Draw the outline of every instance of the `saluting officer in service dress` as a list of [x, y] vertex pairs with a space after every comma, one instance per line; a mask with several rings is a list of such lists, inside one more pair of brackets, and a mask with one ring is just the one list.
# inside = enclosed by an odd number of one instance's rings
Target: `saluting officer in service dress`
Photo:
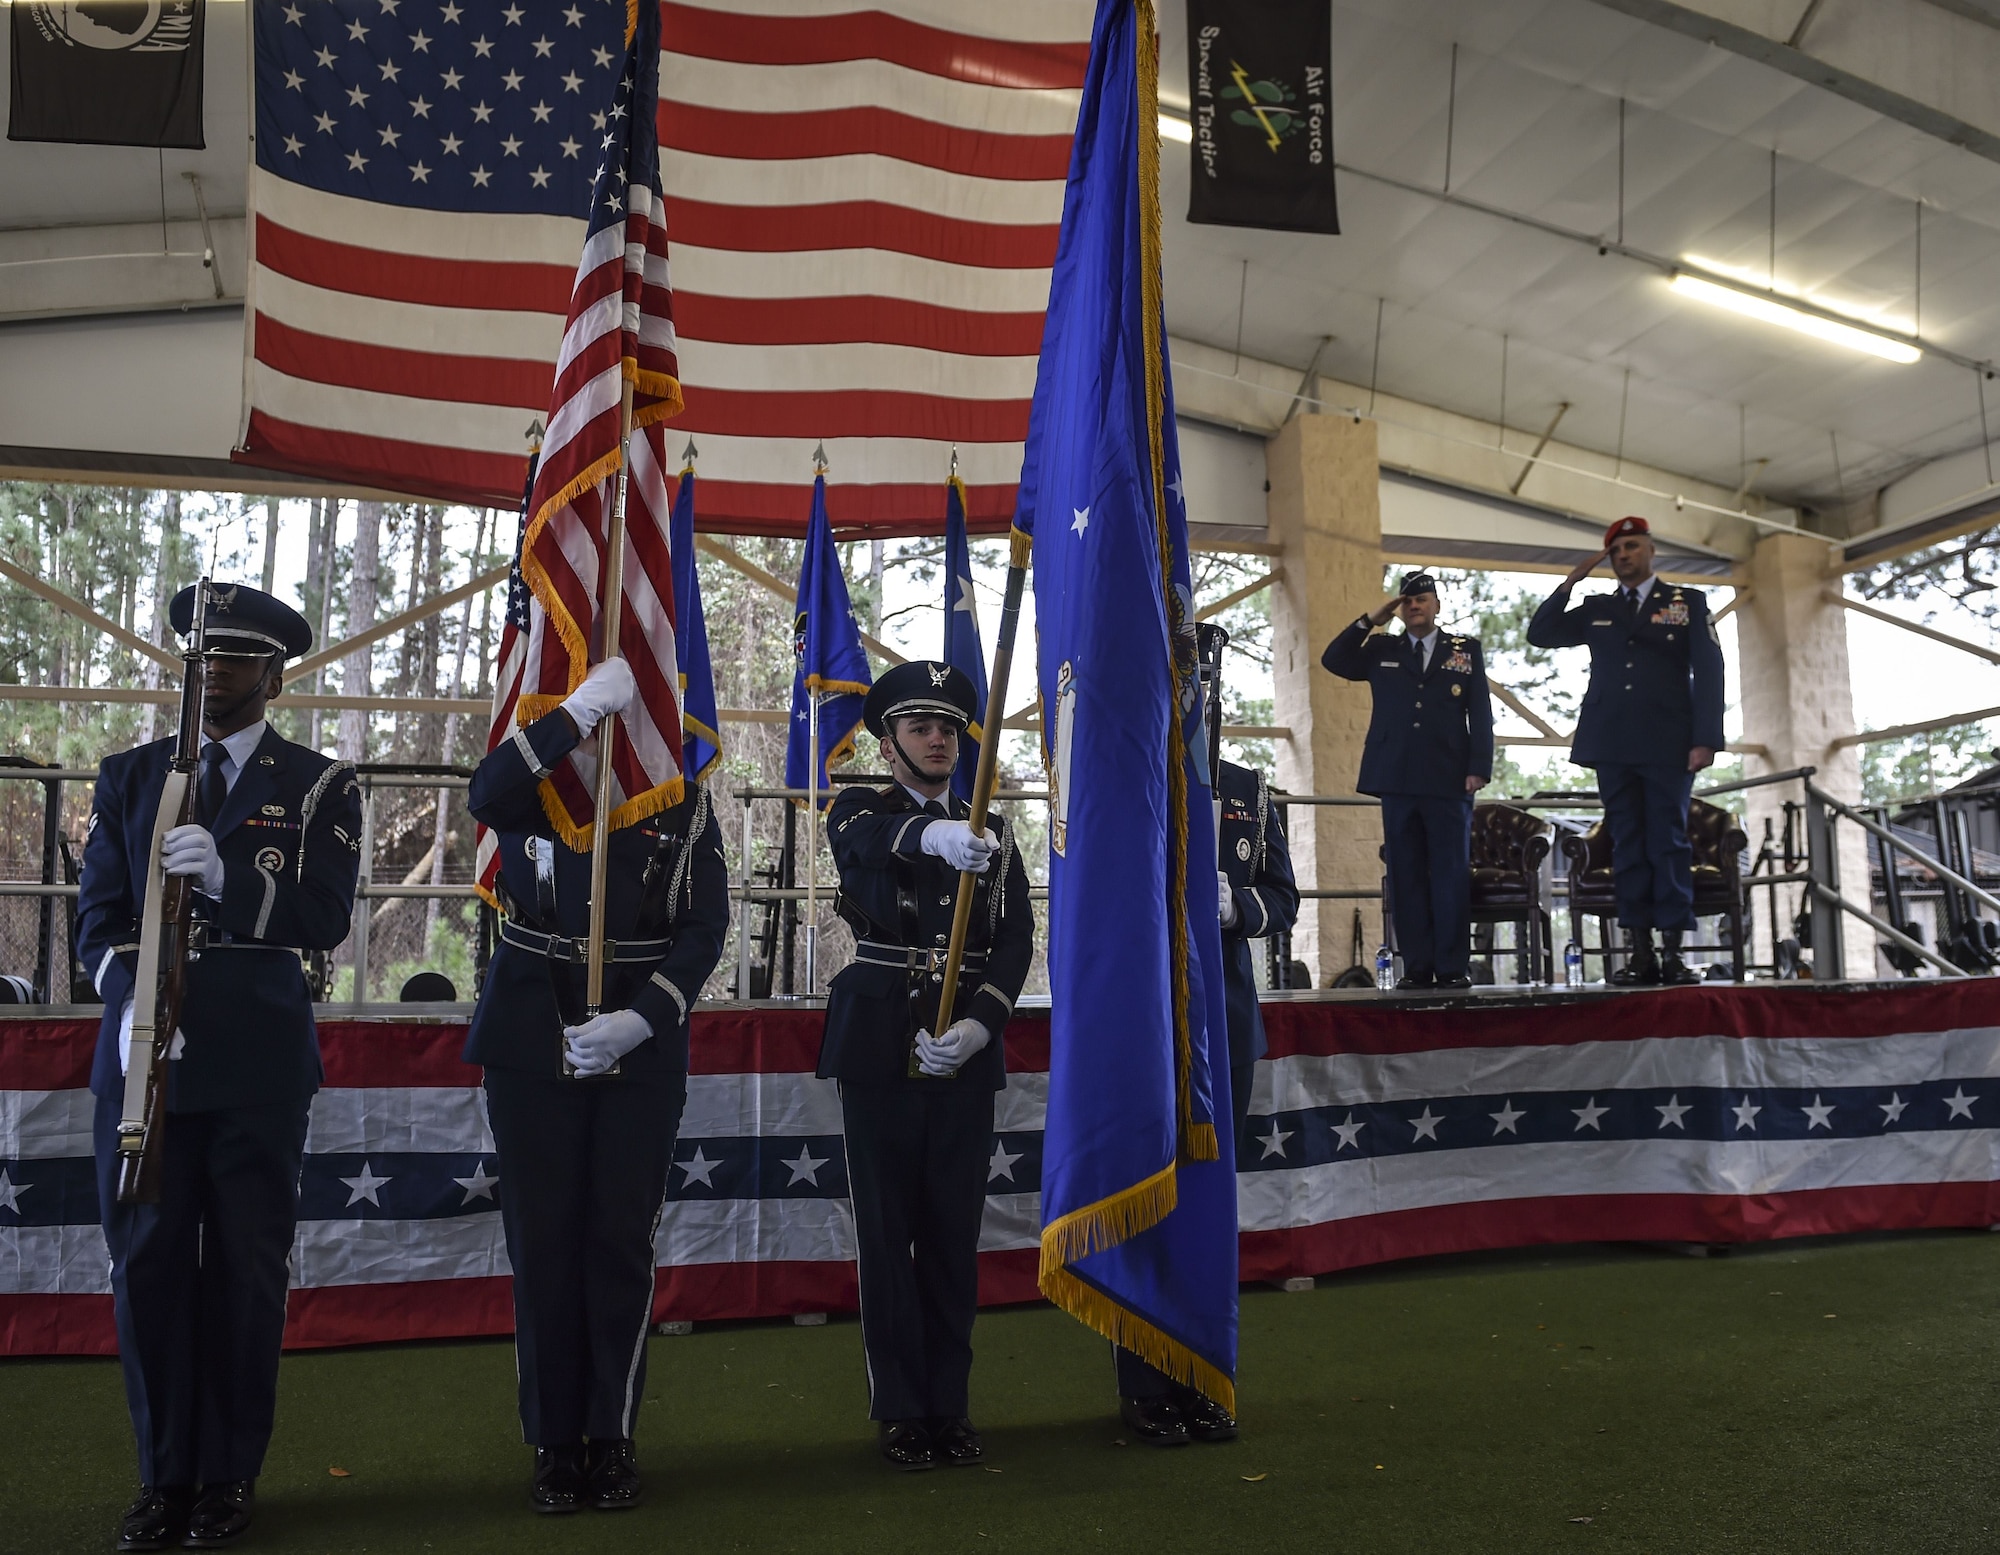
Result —
[[[1578, 719], [1570, 760], [1595, 769], [1611, 839], [1619, 922], [1627, 931], [1631, 958], [1610, 980], [1619, 985], [1699, 982], [1680, 954], [1683, 934], [1694, 927], [1692, 860], [1687, 824], [1694, 774], [1709, 767], [1723, 746], [1724, 664], [1702, 591], [1664, 583], [1654, 576], [1655, 546], [1647, 520], [1632, 515], [1607, 528], [1604, 551], [1577, 566], [1537, 611], [1528, 628], [1529, 642], [1543, 648], [1587, 646], [1591, 656], [1590, 683]], [[1573, 587], [1607, 558], [1620, 585], [1615, 593], [1591, 595], [1571, 606]], [[1663, 949], [1656, 954], [1651, 936], [1660, 929]]]
[[[1475, 794], [1491, 779], [1493, 752], [1491, 700], [1478, 639], [1437, 629], [1438, 600], [1433, 576], [1421, 571], [1404, 575], [1398, 594], [1352, 623], [1324, 650], [1323, 666], [1342, 678], [1369, 683], [1374, 701], [1356, 789], [1380, 798], [1393, 920], [1404, 970], [1399, 988], [1470, 988], [1470, 837]], [[1399, 637], [1374, 632], [1394, 614], [1402, 614], [1406, 631]]]
[[[1257, 1064], [1268, 1048], [1255, 979], [1252, 942], [1293, 928], [1300, 902], [1282, 819], [1270, 800], [1265, 774], [1226, 760], [1219, 763], [1215, 790], [1221, 800], [1219, 906], [1224, 957], [1234, 1139], [1239, 1163], [1244, 1159], [1246, 1122]], [[1195, 1441], [1227, 1441], [1238, 1436], [1236, 1420], [1221, 1405], [1171, 1378], [1123, 1347], [1113, 1346], [1122, 1419], [1143, 1443], [1170, 1446]]]
[[557, 838], [539, 794], [542, 781], [635, 694], [631, 671], [621, 658], [599, 663], [560, 708], [517, 730], [488, 753], [470, 781], [469, 809], [499, 837], [503, 926], [465, 1045], [464, 1059], [483, 1066], [486, 1102], [499, 1156], [499, 1201], [513, 1277], [519, 1406], [525, 1440], [537, 1449], [531, 1503], [544, 1514], [633, 1506], [643, 1490], [632, 1440], [644, 1391], [647, 1337], [655, 1290], [654, 1236], [662, 1213], [687, 1085], [689, 1012], [721, 954], [729, 917], [725, 862], [707, 789], [691, 780], [674, 806], [611, 834], [607, 877], [605, 1014], [583, 1020], [591, 854]]
[[[832, 980], [818, 1074], [840, 1081], [848, 1178], [855, 1216], [861, 1321], [874, 1419], [885, 1459], [904, 1470], [977, 1462], [984, 1449], [968, 1415], [971, 1336], [978, 1296], [977, 1244], [991, 1169], [996, 1092], [1004, 1086], [1003, 1032], [1032, 962], [1033, 920], [1026, 871], [1006, 820], [995, 815], [984, 834], [972, 834], [966, 804], [950, 792], [960, 736], [977, 706], [969, 678], [945, 664], [917, 660], [885, 672], [867, 697], [863, 718], [896, 782], [885, 788], [845, 787], [828, 810], [829, 845], [840, 876], [839, 909], [856, 934], [856, 959]], [[939, 1032], [937, 1006], [961, 869], [976, 872], [968, 947], [952, 1017]]]
[[[222, 586], [211, 593], [197, 823], [170, 830], [161, 851], [166, 872], [195, 879], [198, 958], [189, 966], [180, 1029], [170, 1049], [162, 1199], [155, 1205], [117, 1202], [118, 1135], [137, 980], [158, 970], [137, 965], [143, 898], [158, 806], [173, 750], [170, 737], [104, 759], [97, 779], [78, 897], [77, 952], [105, 1003], [91, 1078], [99, 1208], [108, 1247], [120, 1354], [144, 1487], [121, 1525], [120, 1550], [225, 1546], [247, 1528], [272, 1427], [308, 1112], [322, 1072], [301, 950], [332, 950], [346, 938], [355, 895], [362, 817], [353, 768], [282, 738], [265, 722], [265, 704], [279, 693], [283, 662], [310, 649], [312, 630], [296, 611], [256, 589]], [[171, 601], [171, 625], [190, 634], [195, 589]]]

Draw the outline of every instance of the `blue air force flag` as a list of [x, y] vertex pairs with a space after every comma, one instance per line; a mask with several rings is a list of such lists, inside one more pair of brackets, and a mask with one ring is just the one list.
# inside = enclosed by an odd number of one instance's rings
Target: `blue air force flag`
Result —
[[1040, 687], [1052, 801], [1049, 924], [1052, 1042], [1044, 1160], [1040, 1288], [1056, 1304], [1203, 1394], [1232, 1405], [1236, 1334], [1236, 1205], [1212, 817], [1203, 749], [1186, 542], [1161, 303], [1156, 61], [1150, 0], [1100, 0], [1075, 139], [1022, 477], [1017, 525], [1033, 534]]
[[683, 747], [683, 770], [696, 781], [705, 781], [722, 755], [710, 649], [706, 633], [695, 554], [694, 527], [696, 476], [691, 463], [682, 473], [671, 513], [669, 543], [675, 606], [676, 660], [679, 670]]
[[[872, 678], [827, 513], [824, 474], [815, 477], [794, 621], [795, 672], [786, 763], [786, 786], [800, 788], [811, 786], [827, 794], [829, 769], [849, 759]], [[818, 773], [810, 753], [811, 702], [818, 697]], [[819, 800], [823, 809], [831, 796]]]
[[955, 792], [969, 801], [973, 791], [987, 709], [988, 684], [977, 611], [968, 541], [963, 483], [954, 475], [948, 482], [944, 564], [944, 636], [942, 660], [965, 673], [973, 685], [975, 700], [974, 723], [960, 743], [959, 758], [952, 785]]

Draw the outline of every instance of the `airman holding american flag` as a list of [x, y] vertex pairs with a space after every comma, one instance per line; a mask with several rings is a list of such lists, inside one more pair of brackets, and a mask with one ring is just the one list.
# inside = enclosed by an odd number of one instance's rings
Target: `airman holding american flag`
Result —
[[520, 1417], [536, 1458], [531, 1504], [543, 1514], [631, 1507], [642, 1495], [633, 1438], [655, 1292], [654, 1243], [687, 1086], [689, 1010], [720, 956], [728, 917], [725, 860], [705, 789], [684, 775], [663, 426], [681, 407], [657, 152], [658, 8], [640, 4], [632, 12], [547, 424], [531, 484], [510, 598], [489, 750], [470, 783], [469, 806], [482, 827], [481, 883], [506, 914], [464, 1054], [483, 1068], [487, 1111], [500, 1156], [502, 1214], [513, 1277]]

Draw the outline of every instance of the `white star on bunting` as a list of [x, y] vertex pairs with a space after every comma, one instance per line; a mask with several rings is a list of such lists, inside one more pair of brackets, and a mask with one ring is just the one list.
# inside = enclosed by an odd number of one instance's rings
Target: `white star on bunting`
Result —
[[1655, 1106], [1661, 1117], [1659, 1129], [1663, 1130], [1670, 1126], [1685, 1130], [1684, 1115], [1692, 1109], [1690, 1104], [1678, 1104], [1677, 1093], [1670, 1095], [1669, 1103]]
[[338, 1179], [351, 1190], [346, 1207], [352, 1207], [364, 1199], [380, 1208], [379, 1189], [392, 1179], [387, 1176], [375, 1176], [370, 1165], [365, 1159], [362, 1171], [358, 1176]]
[[683, 1188], [698, 1182], [713, 1190], [712, 1173], [722, 1162], [705, 1158], [702, 1148], [698, 1146], [696, 1151], [688, 1160], [676, 1163], [685, 1175]]
[[1013, 1166], [1023, 1158], [1023, 1152], [1008, 1152], [1003, 1140], [996, 1138], [989, 1168], [989, 1182], [1004, 1178], [1008, 1182], [1014, 1182]]
[[498, 1175], [488, 1175], [482, 1159], [476, 1166], [473, 1176], [453, 1179], [465, 1192], [460, 1208], [470, 1205], [476, 1197], [495, 1202], [494, 1188], [499, 1180]]
[[792, 1172], [786, 1187], [805, 1182], [818, 1187], [817, 1172], [830, 1158], [817, 1158], [812, 1156], [808, 1145], [802, 1143], [799, 1155], [796, 1159], [779, 1161]]
[[1954, 1095], [1944, 1098], [1948, 1110], [1947, 1123], [1953, 1118], [1962, 1117], [1971, 1122], [1971, 1109], [1974, 1102], [1979, 1098], [1975, 1095], [1967, 1096], [1961, 1084], [1955, 1087]]
[[1731, 1110], [1734, 1115], [1737, 1130], [1754, 1129], [1756, 1116], [1763, 1110], [1762, 1105], [1753, 1105], [1746, 1093], [1742, 1102]]
[[7, 1170], [0, 1168], [0, 1207], [20, 1215], [19, 1200], [21, 1194], [28, 1191], [34, 1184], [17, 1184], [13, 1182]]
[[1823, 1104], [1819, 1094], [1815, 1092], [1814, 1103], [1802, 1109], [1808, 1120], [1809, 1133], [1812, 1128], [1825, 1128], [1831, 1131], [1830, 1117], [1835, 1108], [1830, 1104]]
[[1433, 1142], [1438, 1142], [1436, 1131], [1438, 1124], [1443, 1120], [1442, 1116], [1434, 1115], [1427, 1102], [1422, 1114], [1409, 1120], [1415, 1131], [1413, 1141], [1428, 1138]]
[[1333, 1132], [1339, 1136], [1339, 1143], [1336, 1147], [1336, 1154], [1342, 1148], [1358, 1148], [1357, 1138], [1360, 1131], [1367, 1126], [1366, 1122], [1356, 1122], [1351, 1108], [1346, 1123], [1333, 1125]]
[[1877, 1104], [1885, 1115], [1884, 1128], [1896, 1124], [1909, 1104], [1901, 1099], [1898, 1092], [1893, 1091], [1889, 1103]]
[[1487, 1115], [1495, 1121], [1494, 1137], [1503, 1132], [1518, 1136], [1517, 1122], [1526, 1115], [1524, 1110], [1511, 1108], [1511, 1098], [1503, 1100], [1503, 1108], [1498, 1112]]
[[1600, 1119], [1611, 1109], [1596, 1104], [1592, 1095], [1583, 1108], [1571, 1109], [1578, 1120], [1573, 1131], [1580, 1131], [1587, 1127], [1601, 1133]]
[[1264, 1149], [1259, 1159], [1268, 1159], [1274, 1155], [1282, 1159], [1288, 1159], [1284, 1143], [1293, 1136], [1293, 1132], [1280, 1129], [1277, 1118], [1272, 1118], [1269, 1132], [1263, 1136], [1254, 1136]]

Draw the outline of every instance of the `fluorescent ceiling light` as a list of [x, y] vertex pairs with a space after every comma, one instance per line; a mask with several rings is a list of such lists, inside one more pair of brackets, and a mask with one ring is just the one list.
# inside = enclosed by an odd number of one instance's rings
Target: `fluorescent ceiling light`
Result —
[[1855, 323], [1842, 322], [1791, 305], [1770, 292], [1750, 289], [1702, 277], [1684, 270], [1673, 274], [1671, 288], [1685, 296], [1902, 365], [1919, 362], [1923, 353], [1913, 345]]
[[1191, 123], [1186, 119], [1173, 116], [1161, 111], [1158, 123], [1159, 133], [1162, 139], [1190, 145], [1193, 139]]

